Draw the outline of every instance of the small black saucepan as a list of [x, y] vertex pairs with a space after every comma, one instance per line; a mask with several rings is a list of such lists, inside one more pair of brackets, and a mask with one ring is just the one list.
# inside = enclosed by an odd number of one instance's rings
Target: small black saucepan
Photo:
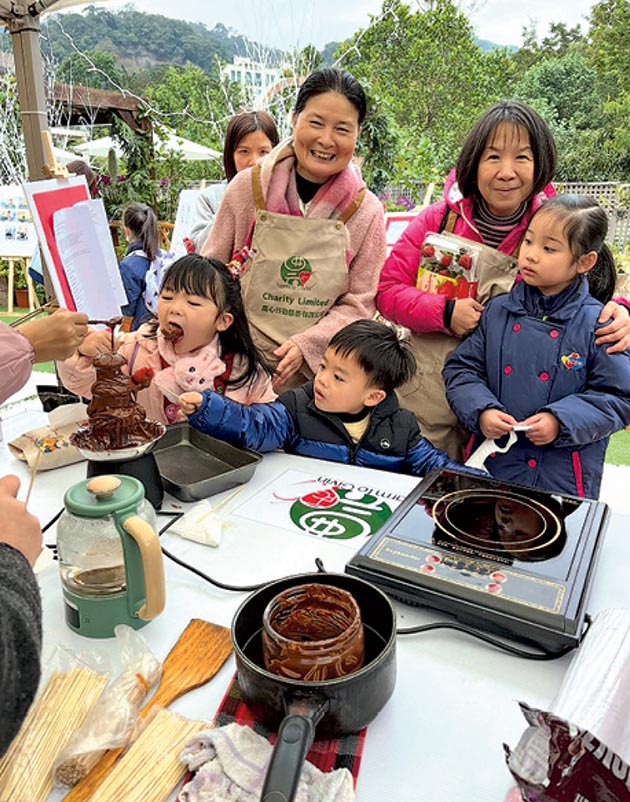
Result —
[[[348, 575], [322, 572], [298, 575], [273, 582], [249, 596], [236, 612], [232, 625], [232, 635], [241, 694], [254, 716], [274, 728], [280, 723], [278, 737], [263, 786], [261, 802], [291, 802], [295, 796], [304, 760], [317, 732], [318, 737], [333, 737], [358, 731], [372, 721], [389, 699], [394, 689], [396, 674], [395, 651], [396, 631], [394, 610], [387, 596], [369, 583]], [[359, 607], [365, 634], [365, 662], [360, 670], [340, 678], [312, 682], [285, 678], [268, 672], [264, 667], [262, 647], [262, 629], [263, 613], [270, 600], [287, 588], [307, 583], [321, 583], [342, 588], [353, 595]]]

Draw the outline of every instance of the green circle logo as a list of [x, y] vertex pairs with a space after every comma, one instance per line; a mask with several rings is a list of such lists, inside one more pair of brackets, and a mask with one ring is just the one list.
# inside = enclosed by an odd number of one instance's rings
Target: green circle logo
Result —
[[291, 520], [299, 528], [309, 534], [329, 539], [350, 539], [361, 535], [366, 536], [371, 535], [380, 528], [393, 512], [387, 503], [375, 496], [355, 490], [333, 487], [304, 495], [292, 504], [290, 511]]
[[280, 267], [280, 273], [282, 280], [290, 286], [295, 287], [305, 286], [312, 274], [312, 268], [308, 260], [300, 256], [292, 256], [282, 263]]

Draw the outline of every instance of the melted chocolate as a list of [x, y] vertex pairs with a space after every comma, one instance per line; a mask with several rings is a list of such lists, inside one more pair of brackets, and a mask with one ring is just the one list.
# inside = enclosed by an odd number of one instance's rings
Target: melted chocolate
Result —
[[178, 339], [182, 336], [182, 330], [179, 326], [168, 324], [160, 329], [160, 330], [164, 338], [169, 341], [174, 341]]
[[146, 410], [134, 399], [139, 387], [131, 377], [122, 372], [122, 368], [127, 364], [127, 360], [119, 353], [105, 353], [94, 356], [93, 363], [96, 370], [96, 379], [91, 389], [92, 399], [87, 409], [89, 425], [73, 434], [70, 440], [75, 447], [91, 451], [115, 450], [142, 445], [160, 436], [164, 430], [162, 424], [146, 419]]
[[263, 653], [265, 666], [268, 671], [285, 677], [310, 681], [319, 681], [341, 677], [360, 669], [364, 661], [364, 632], [358, 605], [350, 593], [334, 586], [315, 583], [291, 588], [281, 593], [270, 602], [263, 615]]

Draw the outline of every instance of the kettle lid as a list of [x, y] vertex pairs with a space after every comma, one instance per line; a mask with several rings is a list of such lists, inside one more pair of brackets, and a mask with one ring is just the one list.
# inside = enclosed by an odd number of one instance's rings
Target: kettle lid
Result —
[[132, 508], [137, 508], [144, 498], [144, 488], [141, 482], [134, 477], [123, 475], [106, 475], [84, 480], [74, 485], [67, 490], [64, 497], [64, 505], [69, 512], [79, 517], [100, 518], [120, 510]]

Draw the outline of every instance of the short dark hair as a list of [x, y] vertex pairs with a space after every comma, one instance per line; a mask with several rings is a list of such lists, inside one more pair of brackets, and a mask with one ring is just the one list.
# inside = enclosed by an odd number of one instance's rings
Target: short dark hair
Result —
[[250, 133], [261, 130], [271, 142], [273, 148], [279, 143], [279, 135], [274, 121], [270, 114], [264, 111], [243, 111], [233, 116], [228, 123], [226, 131], [223, 153], [223, 159], [225, 174], [228, 182], [232, 180], [237, 172], [234, 158], [234, 154], [241, 140]]
[[478, 194], [477, 173], [482, 154], [492, 134], [499, 125], [506, 124], [516, 129], [523, 127], [528, 133], [534, 161], [534, 181], [531, 198], [541, 191], [554, 177], [557, 161], [555, 144], [552, 133], [544, 120], [535, 110], [523, 103], [513, 100], [504, 100], [494, 105], [483, 114], [476, 122], [466, 138], [459, 155], [456, 167], [457, 182], [462, 195], [468, 198]]
[[613, 254], [605, 242], [609, 224], [607, 215], [603, 208], [593, 199], [575, 194], [559, 194], [545, 201], [536, 214], [550, 214], [563, 225], [563, 230], [572, 255], [576, 261], [582, 256], [593, 251], [597, 253], [597, 261], [587, 274], [590, 294], [605, 304], [613, 297], [616, 283], [616, 268]]
[[367, 99], [363, 88], [357, 79], [348, 72], [334, 67], [327, 67], [312, 73], [308, 76], [300, 88], [296, 100], [294, 111], [298, 114], [303, 111], [308, 101], [313, 97], [330, 92], [335, 92], [344, 96], [357, 110], [359, 127], [363, 124], [367, 110]]
[[373, 386], [390, 393], [411, 379], [416, 370], [416, 360], [408, 344], [399, 338], [397, 330], [386, 324], [372, 320], [360, 320], [347, 325], [333, 336], [327, 347], [341, 356], [353, 358], [368, 376]]

